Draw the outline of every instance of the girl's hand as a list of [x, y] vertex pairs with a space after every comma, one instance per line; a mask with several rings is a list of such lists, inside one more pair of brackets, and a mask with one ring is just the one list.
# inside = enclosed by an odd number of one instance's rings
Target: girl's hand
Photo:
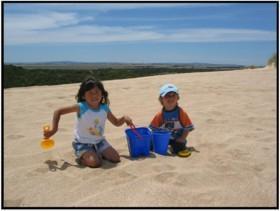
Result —
[[50, 130], [44, 130], [44, 137], [47, 138], [51, 137], [53, 135], [57, 132], [57, 129], [54, 129]]
[[124, 118], [124, 122], [129, 126], [133, 125], [132, 119], [130, 117], [126, 116], [122, 117]]
[[108, 112], [107, 117], [108, 119], [112, 124], [116, 126], [120, 126], [124, 124], [125, 123], [130, 126], [131, 125], [133, 125], [133, 123], [130, 117], [126, 116], [125, 115], [119, 118], [116, 118], [113, 114], [112, 112]]

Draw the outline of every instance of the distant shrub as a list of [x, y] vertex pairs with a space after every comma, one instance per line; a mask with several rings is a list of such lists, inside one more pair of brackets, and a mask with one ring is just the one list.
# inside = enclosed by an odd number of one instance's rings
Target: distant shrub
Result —
[[251, 65], [247, 67], [250, 69], [255, 69], [257, 67], [255, 65]]
[[165, 74], [183, 73], [198, 72], [221, 71], [235, 69], [237, 68], [209, 68], [201, 69], [185, 68], [179, 69], [165, 68], [147, 67], [131, 69], [127, 69], [107, 68], [90, 70], [56, 69], [26, 69], [22, 67], [13, 65], [4, 65], [3, 72], [4, 84], [4, 88], [18, 87], [22, 87], [38, 85], [52, 85], [74, 83], [79, 83], [85, 79], [89, 74], [99, 80], [105, 80], [122, 79], [140, 77], [156, 75]]
[[272, 57], [268, 60], [267, 65], [275, 65], [276, 67], [277, 61], [276, 53], [274, 53]]
[[4, 73], [3, 71], [4, 79], [4, 88], [17, 87], [31, 86], [36, 85], [51, 85], [69, 83], [74, 83], [82, 81], [86, 76], [89, 73], [86, 71], [73, 71], [63, 70], [55, 71], [57, 70], [30, 69], [26, 69], [12, 65], [4, 65]]

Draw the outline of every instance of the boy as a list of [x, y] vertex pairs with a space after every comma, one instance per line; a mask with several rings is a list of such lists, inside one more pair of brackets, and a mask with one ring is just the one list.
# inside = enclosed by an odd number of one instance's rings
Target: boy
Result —
[[190, 131], [194, 130], [194, 127], [190, 119], [187, 114], [182, 108], [178, 106], [179, 94], [178, 90], [176, 86], [172, 84], [164, 84], [160, 89], [159, 101], [163, 107], [161, 111], [157, 113], [150, 124], [150, 128], [153, 130], [162, 129], [168, 129], [171, 133], [170, 145], [173, 152], [174, 153], [181, 157], [187, 157], [191, 155], [191, 152], [187, 150], [186, 144], [188, 143], [186, 139]]

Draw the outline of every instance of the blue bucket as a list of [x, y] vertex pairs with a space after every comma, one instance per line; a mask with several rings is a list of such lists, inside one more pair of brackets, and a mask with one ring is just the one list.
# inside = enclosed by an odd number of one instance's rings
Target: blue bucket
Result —
[[169, 131], [153, 131], [152, 134], [152, 138], [153, 148], [154, 152], [158, 154], [165, 155], [167, 154], [168, 146], [171, 134]]
[[134, 128], [140, 134], [142, 138], [140, 138], [134, 133], [132, 129], [127, 129], [125, 130], [128, 146], [129, 152], [131, 157], [148, 156], [149, 156], [150, 153], [151, 139], [152, 138], [151, 133], [149, 129], [145, 127]]

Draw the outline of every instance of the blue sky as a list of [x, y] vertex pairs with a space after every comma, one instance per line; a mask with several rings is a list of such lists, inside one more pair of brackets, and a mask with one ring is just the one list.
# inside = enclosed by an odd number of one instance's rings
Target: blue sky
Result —
[[277, 32], [277, 3], [157, 3], [19, 3], [5, 3], [4, 5], [4, 62], [10, 63], [23, 62], [69, 61], [88, 62], [164, 63], [169, 62], [179, 63], [200, 62], [226, 64], [255, 65], [265, 65], [268, 59], [276, 52]]

